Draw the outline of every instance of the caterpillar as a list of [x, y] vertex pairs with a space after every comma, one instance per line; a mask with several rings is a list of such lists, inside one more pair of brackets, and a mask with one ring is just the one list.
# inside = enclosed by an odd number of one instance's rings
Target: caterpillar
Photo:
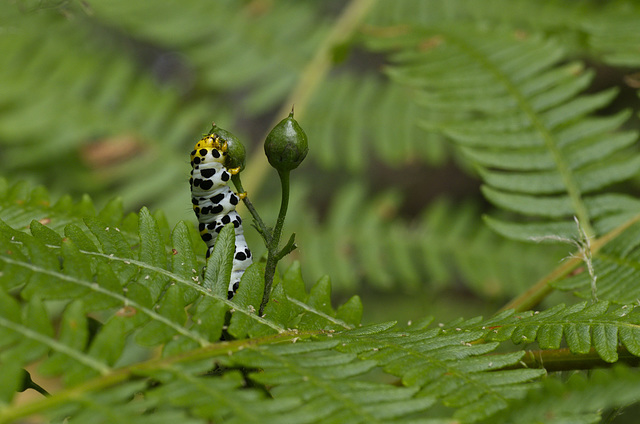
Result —
[[241, 217], [236, 211], [236, 206], [241, 199], [245, 197], [247, 193], [234, 193], [228, 185], [231, 176], [239, 173], [242, 167], [232, 168], [226, 168], [228, 156], [228, 141], [213, 130], [197, 142], [190, 156], [192, 168], [190, 182], [193, 209], [199, 222], [199, 231], [202, 239], [208, 246], [206, 258], [210, 257], [218, 234], [226, 224], [233, 223], [235, 230], [235, 249], [230, 282], [228, 288], [228, 299], [232, 298], [237, 290], [242, 276], [247, 267], [252, 263], [252, 256], [244, 237]]

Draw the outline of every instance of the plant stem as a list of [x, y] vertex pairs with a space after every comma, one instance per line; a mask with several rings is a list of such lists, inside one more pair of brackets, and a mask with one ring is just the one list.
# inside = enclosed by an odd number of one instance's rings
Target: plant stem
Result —
[[[271, 238], [271, 233], [268, 227], [264, 223], [254, 206], [247, 196], [244, 196], [243, 202], [251, 214], [256, 224], [259, 231], [265, 240], [265, 243], [269, 246]], [[246, 193], [243, 188], [240, 178], [239, 174], [237, 174], [232, 176], [232, 180], [236, 188], [239, 193]]]
[[285, 219], [288, 208], [289, 199], [290, 183], [290, 171], [278, 171], [281, 183], [281, 189], [282, 193], [281, 204], [279, 213], [275, 227], [273, 233], [274, 247], [274, 251], [278, 250], [276, 249], [279, 242]]
[[[604, 361], [593, 348], [588, 354], [572, 354], [568, 348], [561, 349], [528, 351], [520, 362], [511, 366], [504, 368], [500, 370], [530, 368], [543, 368], [549, 372], [583, 370], [611, 366], [614, 364]], [[624, 347], [618, 347], [618, 359], [617, 364], [621, 362], [631, 366], [638, 366], [640, 359], [632, 354]]]
[[[255, 208], [247, 196], [243, 200], [245, 205], [252, 215], [259, 231], [264, 239], [267, 249], [268, 254], [265, 269], [265, 280], [263, 296], [259, 311], [259, 316], [263, 315], [264, 309], [268, 303], [274, 279], [277, 262], [290, 252], [296, 248], [294, 241], [295, 235], [294, 233], [282, 250], [278, 250], [279, 243], [288, 207], [290, 190], [290, 171], [278, 171], [281, 184], [281, 202], [279, 214], [273, 231], [266, 226]], [[244, 192], [241, 180], [238, 174], [232, 176], [232, 180], [238, 192]]]
[[265, 270], [265, 281], [263, 297], [259, 310], [259, 315], [262, 316], [265, 308], [269, 300], [277, 263], [280, 258], [280, 252], [278, 252], [278, 247], [288, 207], [289, 199], [290, 171], [282, 171], [278, 171], [281, 183], [281, 192], [282, 192], [280, 209], [276, 223], [268, 245], [268, 255]]

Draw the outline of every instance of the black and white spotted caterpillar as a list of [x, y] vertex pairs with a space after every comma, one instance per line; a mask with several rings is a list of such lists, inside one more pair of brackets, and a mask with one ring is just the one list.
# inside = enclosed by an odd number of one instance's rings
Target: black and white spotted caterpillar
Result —
[[201, 237], [208, 247], [206, 258], [210, 256], [218, 234], [226, 224], [233, 223], [235, 230], [235, 249], [231, 277], [228, 289], [228, 298], [231, 299], [237, 290], [242, 276], [247, 267], [252, 263], [252, 256], [245, 240], [243, 232], [242, 221], [235, 209], [240, 199], [244, 197], [247, 193], [235, 194], [228, 185], [231, 176], [240, 172], [241, 168], [227, 168], [225, 163], [228, 158], [228, 142], [213, 131], [197, 142], [194, 149], [191, 153], [191, 162], [192, 168], [190, 182], [193, 208], [199, 222], [199, 229]]

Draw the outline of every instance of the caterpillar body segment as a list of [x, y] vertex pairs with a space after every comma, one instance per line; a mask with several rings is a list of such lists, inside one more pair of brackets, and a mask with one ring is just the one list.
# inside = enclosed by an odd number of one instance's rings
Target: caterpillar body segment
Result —
[[190, 181], [193, 209], [198, 219], [200, 235], [208, 247], [206, 258], [210, 256], [219, 233], [226, 224], [233, 224], [235, 231], [235, 249], [231, 277], [228, 289], [228, 298], [231, 299], [237, 290], [242, 276], [247, 267], [252, 263], [252, 256], [244, 237], [241, 217], [236, 211], [236, 206], [246, 193], [238, 194], [233, 192], [228, 184], [231, 176], [240, 172], [240, 167], [228, 169], [225, 165], [227, 158], [227, 142], [214, 132], [204, 136], [195, 146], [191, 154], [191, 162], [192, 168]]

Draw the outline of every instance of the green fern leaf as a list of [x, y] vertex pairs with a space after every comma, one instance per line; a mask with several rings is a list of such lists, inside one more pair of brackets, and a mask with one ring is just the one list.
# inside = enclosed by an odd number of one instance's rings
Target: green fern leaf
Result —
[[541, 312], [517, 314], [508, 312], [482, 323], [481, 328], [488, 331], [486, 336], [488, 340], [510, 340], [517, 344], [537, 341], [542, 349], [559, 349], [563, 335], [571, 352], [575, 354], [587, 354], [593, 349], [604, 361], [612, 363], [618, 361], [618, 346], [620, 342], [632, 353], [637, 356], [640, 333], [636, 328], [638, 322], [638, 314], [632, 305], [612, 306], [607, 302], [600, 302], [589, 305], [585, 302], [568, 307], [560, 305]]
[[[87, 318], [85, 314], [85, 308], [83, 302], [77, 301], [68, 305], [62, 316], [58, 341], [69, 348], [73, 349], [78, 352], [82, 352], [87, 344], [89, 337]], [[51, 355], [39, 366], [38, 371], [44, 375], [55, 376], [62, 375], [64, 384], [70, 386], [79, 383], [84, 379], [83, 374], [92, 373], [90, 369], [81, 362], [77, 361], [75, 358], [56, 351]]]
[[325, 422], [339, 419], [344, 422], [357, 422], [364, 419], [370, 422], [382, 422], [391, 418], [399, 419], [407, 415], [427, 408], [433, 404], [433, 399], [429, 397], [411, 398], [416, 394], [416, 389], [392, 388], [386, 385], [361, 382], [350, 380], [368, 371], [375, 365], [375, 361], [358, 361], [355, 355], [325, 350], [336, 345], [335, 341], [327, 340], [322, 342], [292, 344], [249, 351], [245, 350], [231, 357], [232, 361], [242, 364], [258, 364], [265, 371], [249, 376], [254, 380], [261, 383], [276, 386], [273, 391], [275, 399], [301, 396], [306, 405], [281, 417], [284, 421], [301, 422], [321, 420]]
[[[296, 237], [303, 249], [299, 252], [300, 259], [305, 265], [305, 279], [324, 274], [330, 268], [334, 291], [350, 293], [362, 283], [387, 291], [392, 289], [414, 291], [426, 285], [436, 288], [445, 288], [453, 281], [462, 281], [475, 292], [494, 297], [517, 294], [526, 288], [536, 276], [540, 278], [566, 254], [566, 247], [538, 246], [515, 241], [506, 241], [485, 227], [478, 217], [479, 207], [471, 203], [460, 205], [444, 199], [437, 199], [417, 217], [407, 223], [400, 214], [401, 196], [395, 191], [387, 191], [371, 196], [357, 178], [338, 190], [331, 200], [326, 219], [316, 218], [317, 213], [301, 205], [307, 204], [306, 193], [294, 193], [290, 211], [293, 226], [297, 227]], [[532, 259], [523, 262], [524, 257]]]
[[[234, 297], [234, 303], [250, 311], [251, 314], [257, 315], [264, 291], [264, 264], [254, 264], [247, 269], [242, 277], [241, 283], [237, 293]], [[253, 328], [254, 321], [247, 315], [239, 315], [234, 313], [229, 327], [229, 331], [235, 338], [244, 338], [249, 335], [253, 336], [267, 334], [273, 332], [273, 330], [263, 326], [259, 328]]]
[[[592, 81], [592, 73], [583, 71], [579, 65], [557, 65], [565, 54], [556, 43], [538, 36], [517, 39], [500, 33], [470, 29], [453, 33], [444, 31], [428, 32], [437, 41], [432, 48], [420, 54], [410, 53], [397, 55], [396, 66], [388, 72], [394, 80], [420, 90], [421, 104], [425, 110], [424, 126], [448, 137], [460, 146], [467, 157], [477, 168], [486, 185], [483, 189], [485, 196], [499, 207], [516, 212], [524, 218], [538, 216], [538, 226], [499, 223], [492, 228], [499, 231], [515, 230], [504, 235], [524, 239], [562, 229], [562, 236], [573, 234], [572, 224], [558, 225], [571, 216], [577, 216], [588, 234], [605, 232], [612, 228], [612, 214], [617, 213], [619, 225], [633, 200], [619, 195], [620, 200], [609, 206], [608, 220], [600, 223], [601, 213], [597, 208], [603, 195], [595, 192], [606, 186], [629, 179], [640, 169], [640, 157], [629, 153], [628, 147], [637, 140], [637, 132], [614, 131], [628, 112], [622, 112], [607, 119], [593, 118], [588, 115], [609, 104], [615, 95], [615, 89], [588, 95], [579, 94]], [[399, 42], [406, 49], [420, 39], [409, 36]], [[470, 82], [490, 87], [494, 92], [469, 87]], [[496, 222], [494, 218], [487, 221], [491, 225]]]
[[383, 327], [378, 327], [372, 332], [361, 336], [362, 330], [353, 330], [353, 335], [348, 331], [337, 336], [340, 341], [339, 350], [356, 353], [365, 360], [373, 360], [387, 372], [401, 377], [404, 385], [421, 387], [421, 393], [439, 398], [445, 405], [457, 408], [455, 417], [471, 423], [488, 417], [509, 406], [508, 400], [524, 396], [528, 390], [531, 381], [544, 374], [543, 370], [531, 369], [527, 370], [499, 371], [500, 369], [519, 362], [523, 353], [484, 355], [496, 349], [497, 343], [473, 345], [472, 342], [483, 336], [481, 331], [471, 331], [459, 327], [429, 330], [395, 331], [385, 331]]
[[557, 378], [549, 378], [538, 390], [534, 390], [525, 398], [512, 404], [506, 413], [493, 417], [491, 422], [496, 424], [505, 423], [523, 424], [537, 422], [556, 424], [572, 422], [583, 424], [601, 422], [601, 415], [607, 408], [624, 407], [633, 402], [637, 402], [638, 394], [638, 374], [635, 370], [622, 367], [616, 367], [611, 370], [595, 370], [588, 378], [584, 375], [578, 374], [572, 375], [566, 383]]
[[[176, 226], [172, 233], [171, 242], [173, 248], [171, 252], [171, 271], [185, 280], [192, 279], [197, 279], [196, 275], [198, 263], [195, 252], [192, 247], [193, 243], [188, 227], [184, 222], [180, 222]], [[195, 289], [180, 285], [183, 295], [185, 304], [189, 304], [195, 300], [197, 293]]]
[[240, 390], [245, 382], [240, 372], [234, 371], [225, 374], [220, 378], [203, 378], [188, 374], [176, 366], [156, 374], [163, 384], [147, 393], [149, 398], [159, 405], [167, 404], [188, 410], [197, 417], [203, 417], [216, 421], [222, 421], [234, 423], [249, 422], [276, 422], [277, 416], [299, 405], [301, 401], [295, 398], [288, 399], [268, 400], [256, 390], [250, 389]]
[[[422, 161], [436, 165], [442, 164], [449, 154], [445, 142], [441, 136], [428, 133], [418, 128], [416, 121], [420, 118], [419, 109], [412, 101], [407, 101], [412, 95], [412, 91], [398, 85], [390, 84], [375, 76], [356, 77], [350, 74], [344, 74], [324, 82], [322, 90], [315, 95], [300, 123], [308, 134], [314, 134], [313, 157], [325, 169], [345, 169], [353, 172], [362, 173], [373, 156], [395, 168], [411, 162]], [[335, 104], [341, 104], [342, 108], [336, 108]], [[315, 119], [322, 115], [322, 120]]]
[[211, 290], [213, 294], [222, 297], [226, 297], [228, 293], [228, 283], [231, 277], [231, 273], [233, 257], [233, 249], [235, 246], [235, 234], [230, 226], [225, 226], [218, 236], [220, 241], [216, 238], [216, 243], [207, 264], [207, 268], [204, 277], [203, 286]]

